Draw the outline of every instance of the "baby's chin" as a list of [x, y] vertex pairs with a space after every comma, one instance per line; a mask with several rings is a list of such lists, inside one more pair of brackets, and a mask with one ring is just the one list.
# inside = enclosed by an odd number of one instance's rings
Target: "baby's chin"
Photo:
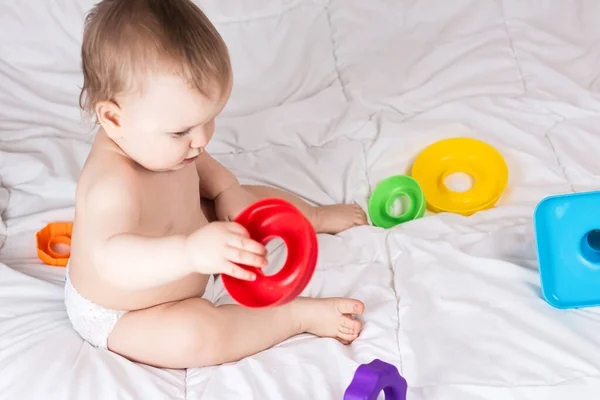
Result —
[[187, 167], [188, 165], [189, 164], [181, 163], [170, 168], [161, 170], [157, 170], [154, 172], [172, 172], [181, 170]]
[[143, 168], [149, 171], [158, 173], [163, 172], [171, 172], [181, 170], [187, 166], [194, 163], [188, 163], [183, 159], [174, 162], [173, 158], [169, 161], [165, 160], [158, 160], [155, 158], [151, 160], [145, 159], [136, 159], [130, 156], [131, 160], [133, 161]]
[[182, 161], [182, 162], [178, 163], [178, 164], [166, 166], [162, 165], [161, 166], [155, 165], [145, 165], [141, 163], [138, 163], [140, 166], [149, 171], [158, 173], [165, 172], [172, 172], [181, 170], [185, 168], [185, 167], [189, 165], [187, 164]]

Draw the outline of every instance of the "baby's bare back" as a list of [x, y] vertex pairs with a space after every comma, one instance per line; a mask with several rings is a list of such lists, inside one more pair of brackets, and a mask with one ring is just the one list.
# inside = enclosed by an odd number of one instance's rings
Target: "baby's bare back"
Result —
[[[135, 165], [120, 154], [107, 139], [99, 135], [95, 142], [81, 174], [77, 190], [75, 218], [70, 265], [70, 277], [75, 288], [86, 298], [104, 307], [122, 310], [137, 310], [165, 303], [203, 295], [209, 276], [193, 273], [181, 279], [150, 289], [132, 291], [110, 284], [102, 279], [98, 271], [112, 260], [94, 257], [102, 261], [95, 264], [92, 249], [107, 237], [106, 227], [128, 226], [129, 233], [156, 238], [178, 234], [187, 235], [206, 224], [207, 220], [201, 210], [198, 175], [193, 163], [178, 171], [164, 172], [152, 172]], [[106, 209], [114, 206], [137, 211], [132, 213], [129, 221], [107, 221]], [[131, 196], [123, 187], [134, 189], [143, 196]], [[90, 196], [92, 185], [96, 191], [101, 190], [103, 195]], [[111, 232], [115, 235], [124, 232]], [[170, 265], [163, 265], [167, 270]], [[122, 204], [128, 202], [137, 204]]]

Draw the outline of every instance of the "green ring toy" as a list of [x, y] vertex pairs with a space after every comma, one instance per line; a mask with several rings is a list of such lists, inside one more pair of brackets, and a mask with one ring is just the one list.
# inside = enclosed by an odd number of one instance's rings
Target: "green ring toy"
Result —
[[[425, 212], [426, 206], [425, 198], [420, 186], [416, 180], [409, 176], [403, 175], [394, 175], [380, 182], [372, 193], [368, 203], [368, 210], [370, 218], [375, 226], [386, 228], [390, 228], [401, 223], [417, 219], [423, 216]], [[408, 208], [403, 214], [396, 216], [390, 214], [390, 209], [394, 201], [404, 195], [409, 199], [409, 204]]]

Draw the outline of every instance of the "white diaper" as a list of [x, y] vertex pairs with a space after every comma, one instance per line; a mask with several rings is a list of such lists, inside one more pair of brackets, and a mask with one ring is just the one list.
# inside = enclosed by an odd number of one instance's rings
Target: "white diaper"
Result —
[[82, 338], [95, 347], [103, 349], [107, 349], [107, 340], [114, 327], [117, 322], [127, 311], [108, 309], [98, 305], [85, 298], [79, 294], [72, 284], [69, 278], [69, 272], [67, 267], [65, 290], [65, 303], [68, 316], [74, 328]]

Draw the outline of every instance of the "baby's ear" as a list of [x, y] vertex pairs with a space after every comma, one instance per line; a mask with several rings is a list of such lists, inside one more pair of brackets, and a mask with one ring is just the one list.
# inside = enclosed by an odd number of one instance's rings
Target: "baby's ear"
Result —
[[122, 136], [121, 129], [121, 109], [117, 104], [111, 101], [101, 101], [96, 104], [95, 109], [98, 121], [104, 129], [107, 134], [111, 139], [116, 140], [120, 139]]

